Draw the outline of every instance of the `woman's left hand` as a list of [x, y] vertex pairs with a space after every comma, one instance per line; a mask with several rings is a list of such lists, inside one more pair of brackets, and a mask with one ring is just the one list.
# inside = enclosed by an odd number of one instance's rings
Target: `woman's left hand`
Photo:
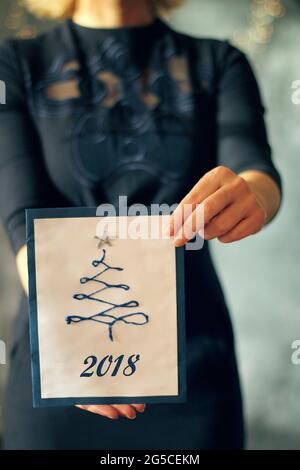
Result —
[[[229, 243], [239, 240], [256, 233], [274, 216], [280, 205], [280, 192], [277, 185], [269, 175], [256, 171], [247, 171], [238, 175], [224, 166], [219, 166], [205, 174], [181, 202], [172, 215], [170, 221], [169, 234], [174, 237], [175, 246], [182, 246], [199, 232], [204, 231], [204, 239], [211, 240], [216, 238], [223, 243]], [[202, 205], [203, 217], [198, 218], [196, 208]], [[190, 207], [188, 216], [184, 216], [184, 207]]]

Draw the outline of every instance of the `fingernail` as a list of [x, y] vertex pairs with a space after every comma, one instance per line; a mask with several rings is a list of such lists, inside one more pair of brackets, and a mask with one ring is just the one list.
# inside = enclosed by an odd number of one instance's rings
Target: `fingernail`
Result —
[[136, 414], [128, 414], [127, 417], [132, 420], [136, 418]]
[[170, 236], [171, 228], [171, 224], [169, 224], [165, 227], [164, 234], [166, 236]]
[[141, 414], [142, 413], [145, 411], [146, 406], [144, 404], [142, 408], [138, 410]]
[[119, 416], [117, 415], [109, 415], [108, 418], [114, 420], [118, 419]]
[[175, 247], [180, 247], [182, 244], [182, 240], [179, 236], [178, 238], [174, 238], [173, 243]]

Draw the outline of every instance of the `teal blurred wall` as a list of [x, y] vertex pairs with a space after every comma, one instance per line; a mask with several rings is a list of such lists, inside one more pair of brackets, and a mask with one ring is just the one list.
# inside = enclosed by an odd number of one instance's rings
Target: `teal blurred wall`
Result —
[[[300, 195], [299, 175], [300, 171], [300, 106], [293, 105], [291, 99], [291, 85], [294, 80], [300, 80], [300, 4], [293, 0], [285, 0], [286, 16], [275, 22], [273, 38], [263, 53], [250, 57], [261, 87], [263, 99], [268, 111], [267, 118], [270, 139], [274, 152], [274, 159], [283, 177], [284, 185], [284, 204], [275, 222], [258, 235], [241, 242], [230, 245], [212, 244], [213, 253], [223, 284], [234, 322], [245, 400], [248, 430], [248, 446], [252, 449], [291, 449], [300, 448], [300, 399], [300, 366], [291, 365], [291, 342], [300, 338], [300, 286], [299, 280], [300, 252], [300, 219], [299, 215]], [[209, 36], [221, 38], [233, 37], [235, 31], [246, 28], [250, 2], [246, 0], [188, 0], [185, 6], [172, 15], [171, 21], [175, 28], [199, 36]], [[16, 311], [20, 290], [16, 276], [14, 263], [5, 234], [0, 230], [0, 339], [6, 339], [8, 334], [8, 323]], [[4, 25], [4, 17], [12, 2], [1, 0], [0, 12], [1, 24], [0, 37], [9, 34]], [[0, 400], [7, 368], [0, 364]], [[50, 26], [34, 23], [39, 29]]]

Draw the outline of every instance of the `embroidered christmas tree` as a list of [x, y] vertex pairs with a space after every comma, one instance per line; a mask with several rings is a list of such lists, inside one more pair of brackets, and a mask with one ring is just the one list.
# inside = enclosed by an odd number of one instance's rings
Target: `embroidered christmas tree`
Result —
[[[102, 255], [99, 259], [93, 260], [91, 264], [95, 269], [100, 267], [100, 271], [91, 277], [86, 276], [79, 278], [82, 285], [90, 283], [93, 285], [102, 285], [99, 289], [94, 290], [88, 294], [82, 293], [73, 294], [73, 298], [79, 301], [91, 301], [99, 303], [103, 306], [103, 310], [99, 311], [92, 315], [87, 316], [77, 315], [68, 315], [65, 319], [68, 325], [85, 321], [93, 321], [102, 324], [107, 325], [108, 329], [108, 337], [113, 342], [113, 328], [118, 322], [122, 322], [128, 325], [135, 325], [139, 326], [144, 325], [149, 322], [149, 316], [142, 312], [138, 312], [121, 314], [121, 311], [132, 308], [138, 308], [139, 302], [135, 300], [131, 300], [121, 303], [115, 303], [113, 300], [109, 301], [101, 298], [101, 293], [110, 288], [113, 298], [113, 292], [117, 289], [121, 289], [128, 292], [131, 288], [126, 284], [112, 284], [103, 279], [103, 275], [112, 271], [121, 271], [125, 270], [121, 267], [110, 266], [106, 261], [107, 252], [102, 247]], [[98, 246], [99, 250], [102, 245], [103, 239], [106, 244], [111, 245], [109, 238], [100, 239]], [[108, 278], [106, 274], [105, 279]]]

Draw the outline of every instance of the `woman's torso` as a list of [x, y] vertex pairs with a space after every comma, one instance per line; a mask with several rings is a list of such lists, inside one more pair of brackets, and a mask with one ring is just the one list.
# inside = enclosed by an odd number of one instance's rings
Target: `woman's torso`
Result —
[[205, 74], [210, 72], [209, 67], [201, 71], [201, 81], [197, 68], [205, 66], [205, 57], [198, 57], [197, 41], [173, 31], [158, 19], [150, 26], [106, 30], [81, 27], [69, 21], [43, 37], [34, 47], [30, 46], [30, 56], [25, 65], [25, 76], [30, 112], [40, 137], [46, 169], [59, 192], [70, 202], [79, 205], [107, 202], [118, 203], [118, 195], [127, 195], [129, 203], [177, 203], [198, 179], [209, 169], [215, 166], [215, 124], [214, 119], [215, 97], [210, 76], [205, 82]]
[[[51, 183], [47, 203], [51, 206], [97, 206], [102, 203], [118, 204], [119, 195], [127, 196], [127, 204], [178, 203], [204, 173], [216, 165], [216, 106], [214, 53], [218, 41], [194, 39], [176, 32], [158, 19], [149, 26], [107, 30], [86, 28], [67, 21], [52, 31], [30, 41], [19, 41], [18, 45], [29, 113], [38, 137], [33, 148], [40, 157], [39, 162]], [[187, 336], [220, 337], [231, 338], [232, 332], [222, 292], [212, 265], [207, 247], [200, 250], [185, 253], [187, 328]]]

